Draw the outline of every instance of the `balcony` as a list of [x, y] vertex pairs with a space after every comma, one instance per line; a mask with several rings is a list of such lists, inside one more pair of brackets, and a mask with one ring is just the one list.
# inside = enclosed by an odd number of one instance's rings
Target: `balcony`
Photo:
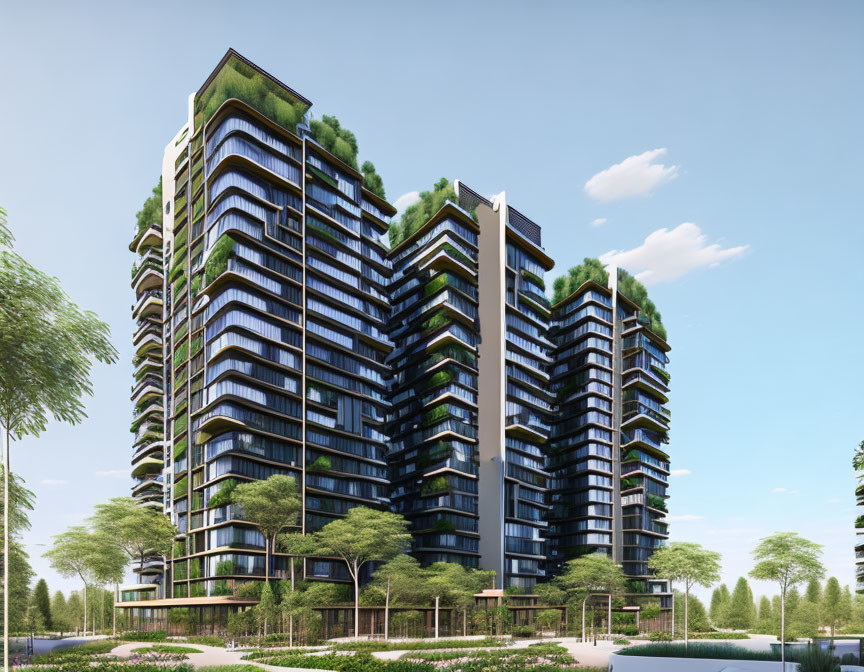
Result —
[[544, 422], [538, 417], [529, 413], [524, 412], [515, 415], [507, 416], [505, 423], [505, 431], [526, 436], [526, 438], [545, 441], [548, 437], [551, 430], [551, 426]]
[[137, 302], [132, 309], [132, 315], [133, 319], [137, 320], [152, 316], [157, 318], [161, 321], [163, 302], [162, 290], [150, 289], [142, 293], [139, 297]]
[[143, 338], [142, 338], [135, 351], [136, 356], [142, 357], [150, 353], [159, 353], [161, 354], [163, 343], [161, 335], [150, 333]]

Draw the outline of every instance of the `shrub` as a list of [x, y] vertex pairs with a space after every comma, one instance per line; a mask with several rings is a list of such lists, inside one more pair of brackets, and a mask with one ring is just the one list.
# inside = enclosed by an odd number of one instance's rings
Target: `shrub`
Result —
[[132, 653], [146, 653], [150, 652], [178, 654], [203, 653], [200, 649], [189, 647], [170, 645], [156, 644], [148, 647], [140, 647], [132, 650]]
[[123, 640], [133, 642], [143, 642], [150, 641], [159, 642], [167, 640], [167, 635], [165, 631], [139, 632], [133, 632], [124, 633], [122, 637]]
[[391, 224], [389, 233], [391, 248], [396, 246], [419, 230], [447, 201], [458, 203], [453, 184], [443, 176], [434, 186], [431, 191], [424, 191], [419, 194], [419, 201], [406, 209], [399, 221]]
[[350, 642], [337, 644], [333, 647], [334, 651], [359, 651], [370, 652], [400, 650], [462, 649], [475, 648], [502, 647], [507, 645], [506, 641], [499, 638], [487, 637], [482, 639], [468, 640], [461, 639], [457, 640], [437, 639], [425, 640], [395, 643], [371, 641]]
[[613, 640], [613, 644], [618, 645], [629, 645], [630, 641], [624, 638], [623, 638], [618, 637]]
[[736, 646], [725, 644], [691, 643], [687, 645], [680, 643], [666, 643], [656, 642], [625, 649], [618, 651], [618, 655], [658, 657], [710, 659], [737, 660], [775, 661], [780, 659], [779, 655], [769, 651], [752, 651]]
[[209, 255], [205, 264], [205, 277], [204, 282], [207, 286], [212, 282], [227, 269], [228, 258], [235, 248], [235, 241], [229, 235], [222, 235], [215, 243]]
[[674, 639], [671, 633], [664, 631], [655, 631], [648, 634], [648, 639], [653, 642], [670, 642]]
[[535, 635], [536, 631], [534, 627], [529, 625], [522, 626], [516, 626], [512, 627], [511, 632], [512, 637], [521, 637], [523, 638], [532, 637]]
[[798, 672], [840, 672], [840, 660], [827, 651], [825, 651], [817, 647], [809, 647], [796, 656], [798, 664]]
[[404, 661], [385, 662], [373, 657], [367, 652], [361, 652], [351, 656], [330, 653], [322, 655], [309, 656], [297, 655], [280, 655], [261, 659], [262, 664], [281, 667], [304, 668], [334, 670], [338, 672], [434, 672], [435, 667], [429, 663]]
[[221, 637], [214, 635], [202, 635], [198, 636], [190, 636], [185, 639], [189, 643], [199, 644], [207, 646], [211, 646], [222, 647], [226, 646], [225, 640]]

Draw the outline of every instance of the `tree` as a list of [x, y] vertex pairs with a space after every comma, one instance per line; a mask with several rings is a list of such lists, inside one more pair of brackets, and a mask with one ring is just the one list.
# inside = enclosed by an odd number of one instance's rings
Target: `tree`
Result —
[[581, 556], [567, 562], [564, 571], [554, 580], [564, 590], [569, 602], [576, 603], [581, 602], [582, 614], [581, 634], [584, 642], [586, 637], [585, 616], [587, 602], [592, 594], [603, 593], [614, 595], [622, 593], [625, 586], [625, 579], [620, 565], [604, 554], [595, 553]]
[[722, 584], [713, 590], [709, 613], [710, 620], [716, 627], [726, 627], [726, 620], [731, 599], [728, 589], [725, 584]]
[[424, 577], [419, 562], [408, 554], [400, 554], [379, 567], [374, 572], [372, 585], [381, 589], [384, 594], [385, 606], [384, 639], [389, 639], [390, 615], [389, 611], [391, 603], [398, 603], [419, 595], [423, 590], [423, 581]]
[[853, 619], [854, 610], [853, 607], [853, 598], [848, 584], [843, 589], [841, 597], [840, 606], [838, 612], [838, 621], [840, 625], [845, 626], [851, 623]]
[[676, 631], [683, 631], [685, 627], [685, 615], [691, 628], [696, 632], [707, 632], [711, 631], [711, 625], [708, 619], [708, 614], [703, 603], [696, 597], [691, 595], [689, 598], [689, 608], [685, 610], [685, 595], [679, 590], [674, 591], [675, 609], [675, 623]]
[[51, 610], [51, 616], [53, 628], [60, 633], [61, 637], [65, 631], [73, 629], [72, 619], [69, 618], [68, 607], [65, 597], [62, 592], [57, 590], [52, 598], [50, 606]]
[[41, 615], [42, 621], [46, 630], [51, 630], [54, 628], [51, 610], [51, 601], [46, 581], [42, 577], [35, 585], [32, 596], [32, 602]]
[[143, 569], [146, 559], [155, 554], [166, 556], [170, 554], [173, 541], [178, 531], [167, 516], [153, 508], [140, 506], [135, 500], [127, 497], [114, 498], [103, 504], [96, 505], [94, 514], [90, 519], [94, 529], [104, 537], [112, 542], [133, 562], [139, 562], [139, 568]]
[[240, 506], [247, 520], [257, 525], [265, 538], [265, 580], [269, 581], [271, 543], [284, 528], [297, 525], [302, 506], [300, 491], [295, 478], [287, 475], [273, 475], [266, 479], [238, 485], [232, 492], [232, 501]]
[[[8, 620], [11, 630], [22, 630], [30, 599], [29, 586], [33, 577], [33, 572], [29, 562], [29, 557], [20, 541], [21, 533], [30, 529], [29, 512], [33, 510], [34, 494], [24, 486], [23, 480], [15, 474], [9, 474], [9, 538], [8, 555], [0, 555], [0, 564], [5, 575], [6, 570], [4, 558], [9, 557], [8, 578], [3, 588], [8, 585], [8, 598], [4, 597], [0, 610], [5, 614], [8, 610]], [[5, 477], [0, 483], [0, 491], [5, 491], [6, 483]], [[5, 493], [0, 504], [5, 511]]]
[[375, 561], [386, 561], [404, 551], [410, 545], [411, 537], [407, 530], [409, 524], [401, 515], [360, 506], [350, 510], [345, 518], [332, 521], [313, 534], [318, 548], [316, 552], [325, 555], [331, 555], [341, 558], [346, 564], [354, 585], [354, 634], [359, 640], [359, 587], [360, 571], [367, 563]]
[[758, 633], [763, 634], [770, 634], [774, 629], [773, 616], [771, 602], [767, 596], [762, 596], [760, 600], [756, 622], [753, 629]]
[[839, 582], [835, 577], [830, 577], [827, 582], [822, 597], [822, 610], [827, 624], [831, 630], [831, 636], [834, 637], [838, 622], [841, 622], [844, 614], [844, 596], [841, 590]]
[[820, 604], [822, 600], [822, 589], [820, 583], [817, 579], [810, 579], [807, 583], [807, 587], [805, 593], [805, 599], [813, 604]]
[[739, 630], [747, 630], [753, 626], [754, 617], [752, 596], [746, 578], [739, 577], [729, 603], [726, 621], [727, 627]]
[[83, 609], [83, 602], [80, 595], [77, 591], [72, 591], [67, 601], [67, 615], [69, 627], [70, 630], [77, 629], [79, 623], [85, 623]]
[[[3, 327], [0, 331], [0, 433], [3, 439], [4, 495], [3, 556], [10, 557], [9, 501], [10, 442], [25, 435], [38, 436], [45, 428], [50, 417], [58, 421], [76, 424], [86, 417], [82, 396], [93, 394], [90, 373], [93, 359], [106, 363], [116, 362], [117, 352], [109, 341], [110, 329], [91, 312], [81, 310], [62, 289], [57, 279], [38, 271], [11, 249], [13, 238], [7, 226], [7, 212], [0, 207], [0, 323]], [[4, 626], [3, 630], [4, 672], [8, 672], [9, 593], [9, 563], [4, 563]]]
[[562, 619], [562, 612], [557, 609], [544, 609], [536, 613], [536, 623], [541, 632], [542, 637], [542, 631], [552, 629], [556, 631], [558, 628]]
[[785, 612], [787, 592], [795, 586], [805, 581], [821, 578], [825, 570], [820, 560], [822, 552], [821, 546], [794, 533], [777, 533], [769, 537], [763, 538], [752, 553], [756, 564], [749, 574], [752, 578], [777, 582], [780, 589], [781, 659], [785, 671]]
[[720, 554], [704, 548], [699, 544], [688, 542], [674, 542], [669, 545], [654, 552], [649, 559], [648, 566], [658, 576], [673, 581], [683, 581], [685, 588], [684, 595], [685, 618], [684, 623], [685, 645], [689, 643], [689, 623], [688, 614], [690, 589], [696, 584], [708, 587], [720, 579]]
[[255, 618], [261, 628], [262, 626], [264, 636], [268, 635], [268, 625], [277, 619], [278, 609], [276, 600], [271, 587], [269, 581], [265, 581], [262, 586], [260, 598], [258, 603], [254, 608]]
[[458, 563], [436, 562], [431, 565], [425, 570], [426, 582], [426, 589], [431, 596], [440, 598], [439, 602], [447, 606], [451, 606], [462, 612], [463, 622], [463, 634], [467, 634], [467, 613], [474, 603], [474, 595], [481, 591], [483, 587], [490, 584], [494, 576], [494, 572], [489, 570], [468, 569]]
[[83, 607], [84, 625], [84, 634], [86, 637], [87, 613], [87, 584], [99, 585], [107, 581], [121, 581], [126, 560], [119, 548], [101, 534], [93, 532], [83, 527], [70, 527], [66, 532], [54, 536], [52, 548], [44, 554], [51, 565], [61, 576], [80, 579], [84, 589]]

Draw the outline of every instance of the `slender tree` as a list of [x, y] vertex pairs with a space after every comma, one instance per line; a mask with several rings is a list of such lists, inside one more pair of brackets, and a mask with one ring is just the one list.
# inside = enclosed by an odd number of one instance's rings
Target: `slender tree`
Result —
[[[13, 238], [8, 228], [6, 211], [0, 208], [0, 326], [0, 418], [0, 434], [3, 440], [4, 482], [10, 477], [10, 442], [25, 435], [38, 436], [45, 428], [49, 419], [76, 424], [86, 417], [82, 396], [93, 395], [90, 374], [93, 359], [107, 363], [116, 362], [117, 354], [109, 339], [109, 327], [90, 312], [81, 310], [62, 289], [58, 280], [35, 269], [11, 249]], [[9, 563], [4, 563], [4, 626], [3, 630], [4, 672], [8, 672]], [[3, 531], [4, 557], [9, 557], [9, 503], [4, 501], [4, 521]], [[4, 500], [10, 491], [7, 481], [4, 491]]]
[[332, 521], [313, 534], [318, 547], [315, 554], [330, 555], [341, 558], [346, 564], [354, 585], [354, 638], [359, 640], [359, 588], [360, 572], [368, 562], [387, 561], [405, 550], [410, 545], [411, 537], [407, 530], [408, 522], [400, 515], [389, 512], [376, 510], [361, 506], [351, 509], [345, 518]]
[[57, 590], [51, 600], [51, 613], [53, 628], [60, 633], [61, 638], [65, 631], [72, 629], [71, 620], [69, 617], [67, 602], [62, 592], [63, 591]]
[[107, 581], [122, 580], [122, 573], [126, 563], [126, 559], [119, 548], [101, 534], [93, 532], [83, 527], [71, 527], [65, 532], [54, 536], [52, 548], [44, 554], [51, 565], [61, 576], [80, 579], [83, 585], [84, 636], [87, 628], [87, 585], [100, 585]]
[[381, 589], [384, 594], [385, 607], [384, 636], [385, 640], [389, 640], [390, 612], [390, 605], [415, 596], [421, 597], [424, 590], [424, 576], [418, 561], [407, 554], [400, 554], [378, 567], [374, 573], [372, 585]]
[[623, 592], [625, 585], [625, 579], [620, 565], [604, 554], [595, 553], [581, 556], [567, 562], [564, 571], [552, 581], [558, 584], [565, 592], [568, 602], [577, 604], [581, 602], [582, 617], [581, 630], [582, 642], [586, 640], [586, 625], [585, 620], [587, 603], [592, 595], [600, 593], [614, 596]]
[[729, 603], [728, 610], [728, 615], [726, 621], [727, 627], [739, 630], [747, 630], [753, 626], [753, 607], [752, 596], [746, 578], [739, 577]]
[[44, 578], [40, 578], [34, 588], [32, 596], [32, 603], [41, 615], [42, 621], [46, 630], [53, 630], [54, 626], [51, 611], [51, 601], [48, 589], [47, 584]]
[[726, 584], [722, 584], [713, 590], [709, 613], [710, 620], [715, 627], [726, 627], [726, 619], [728, 614], [729, 604], [731, 597]]
[[298, 525], [299, 516], [302, 510], [302, 502], [297, 480], [293, 477], [285, 475], [273, 475], [266, 479], [238, 485], [232, 492], [232, 502], [240, 506], [247, 520], [257, 525], [265, 539], [265, 580], [269, 581], [271, 547], [277, 535], [285, 528]]
[[458, 563], [438, 562], [429, 566], [424, 572], [425, 578], [425, 590], [433, 597], [438, 597], [440, 604], [453, 607], [462, 613], [463, 627], [463, 634], [467, 635], [467, 611], [474, 603], [474, 596], [493, 580], [494, 572], [487, 570], [468, 569]]
[[769, 537], [763, 538], [752, 553], [756, 564], [749, 574], [753, 579], [773, 581], [779, 585], [780, 591], [781, 661], [785, 672], [785, 621], [787, 593], [797, 585], [806, 581], [822, 578], [825, 571], [820, 559], [822, 554], [821, 546], [794, 533], [777, 533]]
[[818, 579], [812, 578], [807, 583], [805, 594], [805, 599], [813, 604], [820, 604], [822, 600], [822, 590], [821, 585]]
[[699, 544], [687, 542], [674, 542], [669, 545], [654, 552], [649, 560], [648, 565], [657, 576], [673, 581], [680, 581], [684, 583], [685, 591], [685, 616], [684, 621], [685, 645], [689, 644], [688, 615], [690, 590], [696, 584], [708, 587], [720, 579], [720, 554], [704, 548]]
[[822, 595], [822, 609], [827, 625], [830, 627], [831, 635], [834, 638], [837, 625], [842, 620], [844, 608], [843, 594], [839, 582], [835, 577], [830, 577], [826, 583], [825, 589]]

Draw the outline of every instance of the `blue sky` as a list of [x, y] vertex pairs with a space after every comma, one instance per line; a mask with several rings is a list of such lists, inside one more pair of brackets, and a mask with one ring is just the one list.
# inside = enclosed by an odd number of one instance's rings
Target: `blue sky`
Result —
[[72, 297], [110, 322], [122, 359], [115, 367], [97, 367], [88, 421], [74, 428], [54, 425], [40, 438], [13, 445], [13, 465], [39, 497], [27, 543], [34, 567], [52, 589], [76, 585], [55, 575], [40, 557], [52, 535], [81, 520], [103, 499], [129, 493], [131, 345], [130, 237], [136, 212], [159, 176], [163, 148], [185, 120], [186, 95], [197, 89], [230, 45], [312, 100], [315, 114], [334, 114], [358, 136], [361, 159], [373, 160], [392, 200], [429, 186], [441, 176], [458, 177], [483, 194], [507, 190], [508, 201], [543, 226], [544, 245], [559, 264], [547, 280], [586, 257], [619, 251], [618, 261], [644, 278], [667, 326], [672, 350], [673, 469], [670, 503], [673, 539], [697, 541], [723, 553], [727, 584], [751, 568], [749, 552], [762, 535], [791, 529], [825, 545], [826, 566], [843, 584], [854, 582], [854, 478], [849, 461], [862, 432], [859, 347], [861, 270], [862, 92], [864, 5], [854, 2], [683, 2], [380, 3], [370, 1], [317, 3], [87, 3], [4, 3], [0, 79], [0, 202], [8, 209], [20, 252], [38, 267], [58, 276]]

